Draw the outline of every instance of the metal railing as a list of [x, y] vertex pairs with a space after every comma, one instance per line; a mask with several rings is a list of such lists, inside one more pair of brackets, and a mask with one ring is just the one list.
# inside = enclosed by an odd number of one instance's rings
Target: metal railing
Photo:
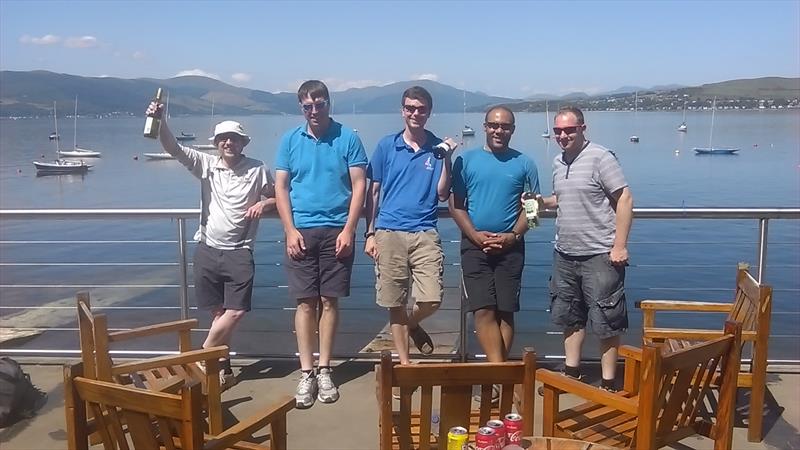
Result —
[[[177, 224], [177, 242], [179, 277], [179, 303], [182, 318], [188, 318], [190, 309], [188, 293], [186, 223], [186, 219], [196, 219], [200, 213], [199, 209], [34, 209], [0, 209], [0, 221], [13, 220], [54, 220], [167, 219], [175, 220]], [[634, 208], [634, 220], [649, 219], [703, 219], [726, 220], [757, 220], [759, 225], [755, 251], [758, 282], [765, 280], [767, 265], [767, 246], [770, 220], [800, 220], [800, 208]], [[467, 315], [462, 309], [461, 318], [458, 332], [459, 338], [458, 356], [462, 359], [467, 358]], [[555, 218], [555, 211], [547, 210], [539, 212], [542, 218]], [[451, 217], [447, 208], [440, 208], [438, 217], [445, 218]], [[273, 212], [265, 216], [269, 218], [277, 218], [277, 214]]]

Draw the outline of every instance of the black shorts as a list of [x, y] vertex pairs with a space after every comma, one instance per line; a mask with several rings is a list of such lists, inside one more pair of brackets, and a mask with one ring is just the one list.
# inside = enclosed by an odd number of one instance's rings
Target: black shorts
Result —
[[463, 294], [469, 311], [474, 311], [485, 308], [493, 308], [501, 312], [517, 312], [520, 308], [519, 299], [522, 273], [525, 259], [525, 247], [524, 240], [517, 243], [505, 253], [493, 255], [487, 254], [473, 244], [469, 239], [462, 237], [461, 242], [461, 264], [464, 290]]
[[555, 251], [551, 283], [551, 314], [554, 325], [566, 331], [574, 331], [587, 328], [602, 340], [623, 334], [628, 327], [627, 309], [624, 289], [625, 267], [612, 265], [608, 253], [588, 256], [570, 256]]
[[251, 249], [244, 248], [229, 250], [220, 250], [199, 242], [195, 251], [193, 269], [196, 301], [199, 308], [211, 310], [221, 307], [225, 309], [250, 311], [251, 307], [251, 300], [253, 288], [254, 268], [254, 263]]
[[343, 229], [338, 227], [317, 227], [298, 230], [303, 237], [306, 247], [305, 258], [296, 261], [285, 254], [285, 263], [290, 297], [295, 299], [321, 297], [320, 296], [335, 298], [350, 296], [350, 284], [355, 250], [346, 258], [340, 260], [335, 257], [336, 239]]

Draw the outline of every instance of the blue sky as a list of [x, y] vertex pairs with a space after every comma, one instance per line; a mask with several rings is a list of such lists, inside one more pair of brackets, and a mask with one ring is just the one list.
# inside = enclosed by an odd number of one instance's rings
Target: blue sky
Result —
[[596, 93], [631, 85], [646, 87], [665, 84], [695, 85], [731, 79], [767, 76], [800, 77], [800, 1], [539, 1], [346, 2], [166, 1], [76, 1], [0, 0], [0, 67], [4, 70], [45, 70], [87, 76], [141, 77], [164, 78], [190, 73], [208, 75], [234, 85], [275, 92], [295, 90], [303, 79], [324, 79], [333, 90], [427, 77], [460, 88], [513, 97], [522, 97], [538, 93], [561, 94], [578, 91]]

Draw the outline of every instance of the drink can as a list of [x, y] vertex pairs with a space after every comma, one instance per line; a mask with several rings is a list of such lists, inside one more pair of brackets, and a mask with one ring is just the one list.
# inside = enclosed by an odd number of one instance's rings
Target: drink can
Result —
[[536, 228], [538, 225], [538, 217], [539, 203], [535, 196], [534, 192], [525, 192], [523, 195], [523, 208], [525, 212], [526, 217], [529, 229]]
[[467, 443], [468, 439], [468, 432], [466, 428], [458, 426], [451, 428], [448, 433], [447, 450], [468, 450], [468, 445]]
[[506, 430], [504, 422], [500, 420], [489, 420], [486, 425], [486, 426], [494, 429], [497, 439], [497, 450], [501, 450], [502, 448], [506, 446]]
[[478, 429], [475, 442], [476, 446], [476, 450], [497, 450], [497, 438], [496, 434], [495, 429], [487, 426]]
[[514, 444], [519, 445], [522, 439], [522, 416], [515, 413], [505, 415], [504, 422], [506, 433], [506, 445]]

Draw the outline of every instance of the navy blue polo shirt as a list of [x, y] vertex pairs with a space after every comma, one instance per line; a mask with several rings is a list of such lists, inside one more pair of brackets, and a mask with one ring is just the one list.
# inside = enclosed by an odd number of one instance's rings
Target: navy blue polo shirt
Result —
[[442, 172], [444, 160], [436, 158], [433, 150], [442, 140], [426, 129], [427, 137], [425, 145], [416, 152], [404, 140], [402, 131], [385, 137], [380, 140], [371, 158], [367, 171], [367, 178], [380, 183], [382, 192], [379, 210], [376, 221], [376, 228], [397, 231], [417, 232], [436, 228], [438, 216], [437, 210], [438, 204], [437, 186]]

